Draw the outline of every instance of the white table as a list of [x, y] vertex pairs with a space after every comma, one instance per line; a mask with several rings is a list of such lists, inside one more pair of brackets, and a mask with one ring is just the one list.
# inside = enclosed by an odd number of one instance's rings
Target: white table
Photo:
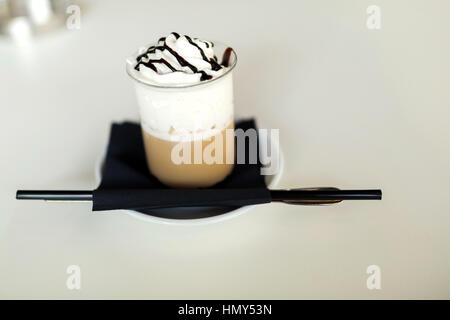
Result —
[[[204, 4], [184, 1], [122, 1], [90, 1], [82, 11], [81, 30], [55, 32], [26, 46], [18, 47], [5, 39], [0, 39], [1, 152], [0, 213], [0, 298], [370, 298], [450, 298], [450, 169], [450, 90], [449, 1], [376, 1], [382, 11], [380, 30], [369, 30], [366, 25], [368, 1], [272, 1], [253, 3], [233, 1]], [[323, 207], [301, 207], [278, 204], [261, 205], [234, 219], [207, 226], [179, 227], [145, 223], [123, 214], [93, 214], [89, 203], [51, 203], [14, 200], [16, 189], [94, 189], [94, 165], [106, 143], [111, 121], [137, 118], [137, 109], [131, 84], [125, 73], [125, 57], [136, 48], [172, 31], [228, 42], [237, 50], [239, 60], [235, 75], [235, 97], [237, 114], [255, 117], [268, 128], [279, 128], [281, 144], [285, 152], [285, 172], [278, 187], [336, 186], [343, 188], [383, 188], [383, 201], [349, 202]], [[81, 266], [81, 290], [68, 290], [66, 268], [70, 265]], [[377, 264], [381, 270], [381, 290], [368, 290], [366, 267]]]

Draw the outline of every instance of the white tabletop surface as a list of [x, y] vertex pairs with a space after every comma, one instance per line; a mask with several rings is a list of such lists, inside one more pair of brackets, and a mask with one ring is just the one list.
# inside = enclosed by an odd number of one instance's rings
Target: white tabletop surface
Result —
[[[449, 1], [375, 1], [381, 10], [381, 30], [368, 30], [366, 9], [374, 1], [216, 1], [141, 1], [90, 1], [82, 10], [81, 30], [61, 30], [20, 47], [0, 37], [0, 103], [3, 116], [0, 128], [1, 153], [0, 206], [0, 297], [5, 298], [289, 298], [450, 298], [450, 89]], [[94, 164], [105, 146], [111, 121], [138, 118], [133, 88], [125, 73], [125, 57], [138, 47], [172, 31], [228, 43], [236, 49], [239, 59], [235, 74], [236, 111], [241, 116], [254, 116], [267, 128], [280, 128], [280, 141], [285, 154], [285, 170], [278, 187], [336, 186], [342, 188], [383, 188], [383, 201], [349, 202], [323, 207], [307, 207], [271, 204], [257, 206], [237, 218], [211, 225], [184, 227], [146, 223], [123, 214], [93, 214], [89, 203], [53, 203], [14, 200], [16, 189], [94, 189]], [[78, 265], [81, 269], [81, 290], [67, 290], [67, 266]], [[366, 267], [377, 264], [381, 271], [381, 290], [368, 290]]]

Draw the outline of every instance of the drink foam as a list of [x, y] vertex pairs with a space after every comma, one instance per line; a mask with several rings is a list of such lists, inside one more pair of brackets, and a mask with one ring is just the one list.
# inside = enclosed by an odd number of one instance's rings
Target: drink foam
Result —
[[215, 45], [211, 42], [172, 33], [170, 35], [159, 39], [157, 44], [140, 50], [133, 56], [127, 60], [127, 70], [131, 77], [136, 80], [135, 85], [143, 129], [149, 134], [164, 140], [175, 141], [205, 139], [218, 134], [232, 123], [234, 106], [233, 95], [233, 83], [231, 70], [236, 62], [235, 54], [231, 48], [226, 48], [223, 52], [222, 60], [220, 64], [215, 53]]

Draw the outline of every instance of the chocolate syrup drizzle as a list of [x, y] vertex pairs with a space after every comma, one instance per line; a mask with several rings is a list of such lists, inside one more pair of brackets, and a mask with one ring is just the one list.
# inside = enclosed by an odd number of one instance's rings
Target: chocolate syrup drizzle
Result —
[[[201, 74], [200, 81], [211, 80], [212, 76], [207, 74], [206, 72], [197, 68], [181, 56], [174, 50], [167, 45], [165, 36], [158, 40], [158, 44], [163, 41], [163, 45], [152, 46], [148, 48], [146, 52], [140, 55], [136, 59], [137, 63], [135, 67], [136, 71], [140, 71], [140, 65], [143, 65], [157, 72], [156, 63], [164, 64], [173, 72], [179, 71], [166, 60], [162, 58], [160, 59], [149, 59], [148, 55], [154, 53], [158, 50], [162, 51], [167, 50], [177, 61], [182, 67], [188, 67], [194, 74], [197, 73]], [[198, 49], [202, 57], [202, 59], [210, 64], [213, 71], [217, 71], [229, 66], [230, 57], [231, 57], [232, 48], [229, 47], [224, 51], [221, 64], [219, 64], [216, 55], [213, 59], [208, 59], [203, 49], [194, 42], [189, 36], [184, 36], [190, 44]], [[170, 33], [178, 40], [181, 36], [175, 32]], [[209, 42], [203, 42], [208, 49], [209, 47]], [[143, 61], [144, 58], [149, 60], [147, 61]], [[210, 46], [214, 47], [213, 42]], [[195, 40], [199, 39], [194, 38]]]
[[222, 64], [224, 67], [228, 67], [232, 51], [233, 51], [232, 48], [228, 47], [227, 47], [223, 54], [221, 66]]

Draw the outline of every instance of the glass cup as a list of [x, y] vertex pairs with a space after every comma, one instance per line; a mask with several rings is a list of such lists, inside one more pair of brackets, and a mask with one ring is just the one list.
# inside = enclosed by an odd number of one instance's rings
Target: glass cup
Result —
[[[232, 73], [237, 61], [236, 53], [232, 51], [230, 57], [228, 69], [221, 75], [213, 79], [194, 84], [180, 86], [174, 85], [157, 85], [149, 81], [134, 69], [136, 55], [127, 60], [127, 72], [133, 80], [139, 108], [144, 145], [148, 168], [153, 175], [166, 185], [177, 188], [190, 188], [209, 187], [225, 179], [233, 169], [234, 161], [234, 113], [233, 80]], [[220, 43], [214, 41], [214, 50], [219, 60], [228, 47]]]

